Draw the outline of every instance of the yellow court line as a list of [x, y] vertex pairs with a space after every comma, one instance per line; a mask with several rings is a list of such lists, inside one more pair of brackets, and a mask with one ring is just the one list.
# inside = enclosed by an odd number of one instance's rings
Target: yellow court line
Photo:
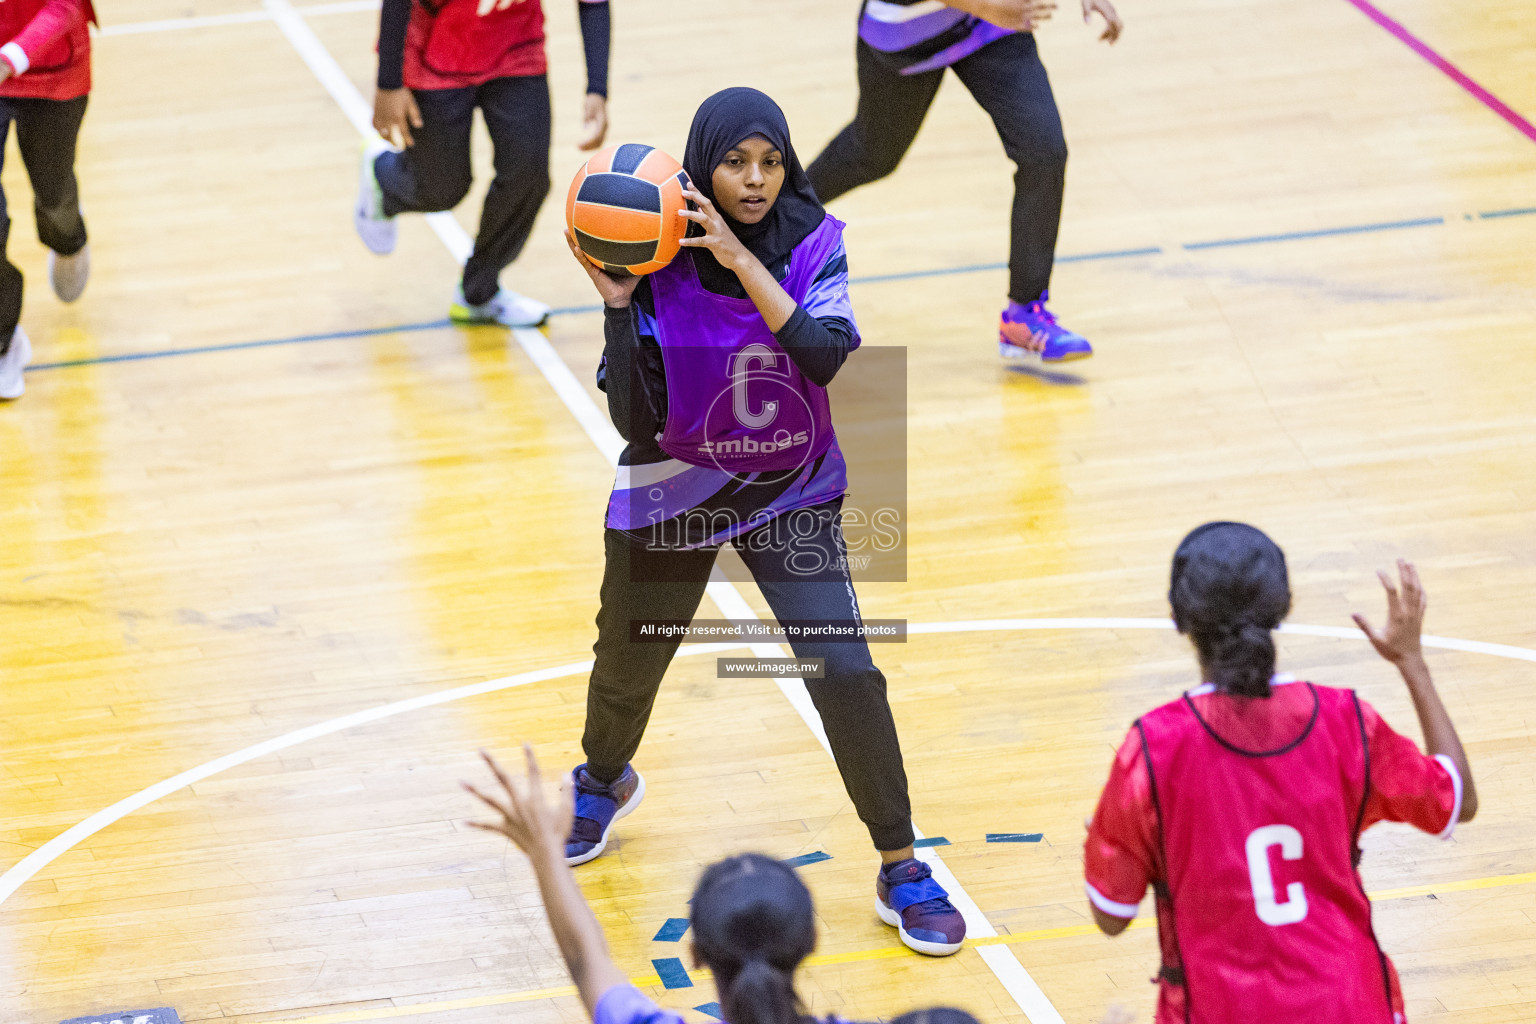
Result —
[[1372, 900], [1385, 900], [1406, 898], [1450, 892], [1467, 891], [1536, 883], [1536, 871], [1528, 873], [1480, 878], [1427, 885], [1385, 890], [1369, 894]]
[[[577, 995], [575, 985], [512, 993], [492, 994], [453, 1000], [387, 1007], [268, 1021], [261, 1024], [350, 1024], [354, 1022], [393, 1019], [455, 1010], [525, 1002]], [[1444, 893], [1536, 884], [1536, 872], [1530, 872], [1384, 890], [1368, 894], [1374, 902]], [[1097, 934], [1097, 925], [1084, 924], [1028, 931], [969, 940], [967, 947], [1010, 945]], [[920, 956], [902, 945], [895, 945], [881, 948], [812, 956], [805, 961], [805, 966], [823, 966]], [[628, 979], [638, 988], [652, 987], [663, 983], [655, 973]], [[1151, 928], [1156, 919], [1140, 918], [1131, 922], [1130, 929]], [[709, 971], [699, 970], [690, 974], [696, 981], [708, 977]]]

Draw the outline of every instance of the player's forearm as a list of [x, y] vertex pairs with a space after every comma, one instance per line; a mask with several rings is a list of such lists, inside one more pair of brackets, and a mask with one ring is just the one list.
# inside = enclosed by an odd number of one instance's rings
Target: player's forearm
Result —
[[988, 20], [988, 14], [995, 15], [999, 13], [999, 9], [1009, 6], [1008, 0], [944, 0], [945, 6]]
[[376, 85], [380, 89], [398, 89], [403, 87], [403, 72], [405, 44], [411, 13], [411, 0], [382, 0], [378, 46], [379, 61]]
[[611, 960], [605, 937], [561, 851], [551, 849], [530, 856], [551, 927], [562, 956], [589, 1014], [594, 1013], [597, 1002], [608, 989], [625, 980]]
[[611, 42], [611, 17], [609, 0], [578, 0], [579, 25], [582, 37], [587, 73], [587, 93], [606, 97], [608, 93], [608, 78]]
[[799, 305], [757, 258], [748, 253], [744, 257], [744, 265], [736, 268], [739, 279], [771, 332], [777, 333], [787, 324]]
[[79, 26], [85, 19], [85, 10], [80, 0], [50, 0], [22, 29], [15, 37], [6, 43], [6, 51], [3, 55], [17, 74], [24, 73], [30, 66], [31, 55], [38, 53]]
[[944, 0], [945, 6], [961, 11], [995, 24], [1006, 25], [1020, 17], [1027, 5], [1020, 0]]
[[1105, 912], [1095, 905], [1089, 903], [1095, 923], [1103, 933], [1112, 937], [1120, 934], [1130, 925], [1131, 919], [1118, 917]]
[[1407, 685], [1423, 733], [1426, 750], [1432, 755], [1445, 755], [1456, 765], [1462, 784], [1461, 822], [1471, 820], [1477, 809], [1477, 798], [1470, 766], [1457, 732], [1435, 688], [1427, 664], [1421, 656], [1414, 656], [1399, 662], [1397, 666]]

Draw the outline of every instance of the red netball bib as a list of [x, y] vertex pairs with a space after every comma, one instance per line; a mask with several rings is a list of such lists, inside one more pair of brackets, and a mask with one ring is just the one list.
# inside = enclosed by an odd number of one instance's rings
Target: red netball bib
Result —
[[449, 0], [437, 6], [421, 1], [430, 17], [422, 57], [425, 68], [438, 75], [453, 78], [476, 78], [496, 70], [514, 50], [528, 46], [541, 47], [544, 38], [541, 0]]

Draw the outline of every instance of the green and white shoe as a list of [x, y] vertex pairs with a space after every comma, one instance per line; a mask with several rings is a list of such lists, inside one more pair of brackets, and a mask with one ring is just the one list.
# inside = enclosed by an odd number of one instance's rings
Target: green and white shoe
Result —
[[357, 233], [367, 248], [375, 254], [386, 255], [394, 251], [397, 240], [397, 220], [384, 214], [383, 193], [376, 176], [375, 162], [382, 153], [392, 152], [392, 147], [380, 137], [376, 137], [365, 145], [361, 160], [359, 175], [359, 188], [354, 213], [354, 222]]
[[540, 326], [546, 322], [551, 312], [551, 306], [503, 288], [490, 301], [476, 305], [468, 304], [461, 285], [456, 290], [449, 311], [449, 318], [456, 323], [469, 325], [480, 324], [495, 324], [512, 328]]

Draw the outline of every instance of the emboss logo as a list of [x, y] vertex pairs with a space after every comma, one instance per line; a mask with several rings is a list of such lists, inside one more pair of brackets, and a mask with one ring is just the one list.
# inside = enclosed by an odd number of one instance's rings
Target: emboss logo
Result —
[[[814, 440], [814, 416], [804, 396], [794, 388], [786, 354], [762, 343], [752, 343], [732, 354], [728, 366], [729, 388], [712, 402], [705, 419], [706, 425], [715, 422], [715, 412], [728, 397], [733, 422], [754, 432], [762, 432], [787, 417], [795, 428], [781, 427], [765, 437], [741, 437], [715, 441], [707, 440], [697, 446], [698, 453], [709, 456], [720, 468], [720, 457], [769, 456], [804, 447], [808, 455]], [[791, 410], [802, 410], [802, 416], [787, 416]]]
[[806, 431], [798, 431], [792, 435], [787, 431], [778, 431], [772, 440], [760, 442], [752, 438], [734, 439], [723, 441], [717, 443], [706, 441], [699, 448], [701, 453], [716, 455], [741, 454], [772, 454], [794, 446], [807, 444], [810, 434]]

